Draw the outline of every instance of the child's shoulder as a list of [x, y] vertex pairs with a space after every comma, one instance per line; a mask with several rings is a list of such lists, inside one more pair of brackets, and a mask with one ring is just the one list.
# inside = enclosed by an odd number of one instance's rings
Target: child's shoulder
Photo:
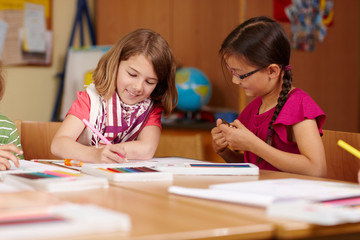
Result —
[[289, 93], [287, 102], [290, 103], [302, 102], [305, 103], [310, 102], [314, 102], [310, 95], [303, 90], [299, 88], [295, 88]]
[[0, 124], [4, 125], [3, 124], [3, 123], [7, 123], [13, 125], [14, 125], [14, 122], [9, 118], [1, 113], [0, 114]]
[[0, 135], [8, 136], [8, 133], [5, 134], [4, 132], [11, 132], [15, 129], [16, 129], [15, 123], [12, 120], [6, 116], [0, 113]]
[[280, 113], [283, 115], [290, 115], [295, 113], [294, 108], [295, 109], [299, 110], [297, 111], [301, 116], [301, 117], [305, 116], [311, 119], [315, 116], [325, 115], [321, 108], [320, 107], [310, 95], [308, 94], [303, 90], [299, 88], [296, 88], [290, 92], [289, 95], [288, 99], [285, 103], [285, 104]]

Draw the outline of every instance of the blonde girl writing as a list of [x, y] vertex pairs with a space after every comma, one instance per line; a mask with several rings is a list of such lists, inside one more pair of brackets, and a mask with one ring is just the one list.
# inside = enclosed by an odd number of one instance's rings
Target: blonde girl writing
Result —
[[[157, 33], [148, 29], [138, 29], [126, 35], [103, 56], [93, 74], [94, 83], [89, 86], [84, 92], [79, 92], [66, 117], [53, 140], [51, 148], [52, 153], [64, 159], [69, 158], [85, 162], [104, 163], [120, 162], [124, 161], [123, 156], [129, 159], [149, 159], [153, 157], [159, 141], [161, 130], [161, 116], [163, 111], [165, 116], [169, 115], [175, 106], [177, 99], [177, 93], [175, 83], [175, 73], [176, 69], [172, 52], [167, 42]], [[87, 120], [113, 145], [107, 145], [83, 123], [82, 118]]]

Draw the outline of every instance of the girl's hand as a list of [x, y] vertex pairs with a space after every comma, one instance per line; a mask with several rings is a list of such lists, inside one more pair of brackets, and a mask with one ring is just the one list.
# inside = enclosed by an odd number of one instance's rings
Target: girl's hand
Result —
[[15, 154], [19, 154], [19, 155], [23, 154], [23, 151], [17, 147], [12, 143], [11, 144], [1, 145], [0, 148], [0, 169], [1, 171], [10, 169], [11, 167], [11, 165], [9, 161], [11, 161], [16, 165], [14, 166], [19, 167], [19, 158], [15, 156]]
[[257, 136], [255, 135], [244, 126], [239, 120], [235, 120], [234, 122], [230, 124], [232, 126], [230, 127], [224, 124], [219, 126], [219, 127], [223, 134], [226, 140], [226, 141], [232, 149], [237, 150], [246, 151], [250, 151], [252, 147], [253, 142], [257, 139]]
[[[97, 162], [104, 163], [122, 163], [126, 161], [126, 152], [124, 148], [121, 144], [116, 144], [114, 145], [106, 145], [96, 148], [96, 156]], [[120, 154], [121, 156], [118, 155]]]
[[219, 154], [221, 153], [227, 148], [228, 144], [222, 131], [219, 127], [222, 123], [222, 121], [221, 119], [217, 119], [216, 124], [218, 125], [211, 130], [212, 140], [212, 145], [215, 152]]

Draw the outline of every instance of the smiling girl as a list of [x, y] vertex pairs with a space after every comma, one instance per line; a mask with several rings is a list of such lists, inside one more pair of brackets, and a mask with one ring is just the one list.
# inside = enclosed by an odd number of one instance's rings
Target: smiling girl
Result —
[[[172, 52], [167, 42], [160, 35], [149, 29], [138, 29], [125, 36], [102, 57], [93, 75], [94, 82], [83, 92], [79, 92], [60, 128], [54, 137], [51, 147], [52, 153], [63, 159], [74, 159], [85, 162], [98, 162], [105, 163], [120, 162], [125, 161], [119, 154], [129, 159], [149, 159], [153, 157], [160, 139], [161, 127], [161, 116], [163, 111], [165, 116], [169, 115], [176, 105], [177, 99], [177, 93], [175, 83], [175, 74], [176, 68]], [[113, 144], [108, 146], [84, 124], [82, 119], [86, 119], [103, 135]]]
[[[212, 129], [212, 142], [214, 150], [227, 162], [247, 162], [255, 164], [262, 169], [279, 171], [316, 176], [326, 176], [326, 165], [324, 147], [321, 139], [322, 129], [326, 116], [313, 99], [304, 91], [292, 85], [292, 73], [290, 63], [291, 46], [282, 25], [267, 17], [256, 17], [246, 21], [233, 30], [224, 41], [220, 50], [222, 61], [232, 75], [232, 82], [242, 87], [246, 96], [255, 98], [240, 114], [239, 118], [229, 125], [222, 124], [221, 118], [217, 120], [217, 126]], [[241, 150], [245, 154], [240, 154]]]

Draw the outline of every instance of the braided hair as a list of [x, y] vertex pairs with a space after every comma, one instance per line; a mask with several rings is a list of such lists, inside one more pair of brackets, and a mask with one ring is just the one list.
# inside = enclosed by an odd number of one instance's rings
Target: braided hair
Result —
[[[261, 16], [252, 18], [244, 22], [232, 31], [223, 42], [221, 46], [220, 53], [223, 65], [225, 65], [225, 61], [229, 56], [242, 57], [246, 59], [251, 64], [260, 68], [265, 68], [272, 64], [277, 64], [284, 71], [282, 87], [275, 110], [268, 128], [266, 143], [272, 146], [272, 140], [274, 131], [273, 124], [278, 116], [286, 101], [292, 84], [292, 77], [291, 68], [289, 64], [291, 49], [290, 43], [286, 33], [281, 24], [265, 16]], [[258, 156], [257, 164], [262, 160]]]

